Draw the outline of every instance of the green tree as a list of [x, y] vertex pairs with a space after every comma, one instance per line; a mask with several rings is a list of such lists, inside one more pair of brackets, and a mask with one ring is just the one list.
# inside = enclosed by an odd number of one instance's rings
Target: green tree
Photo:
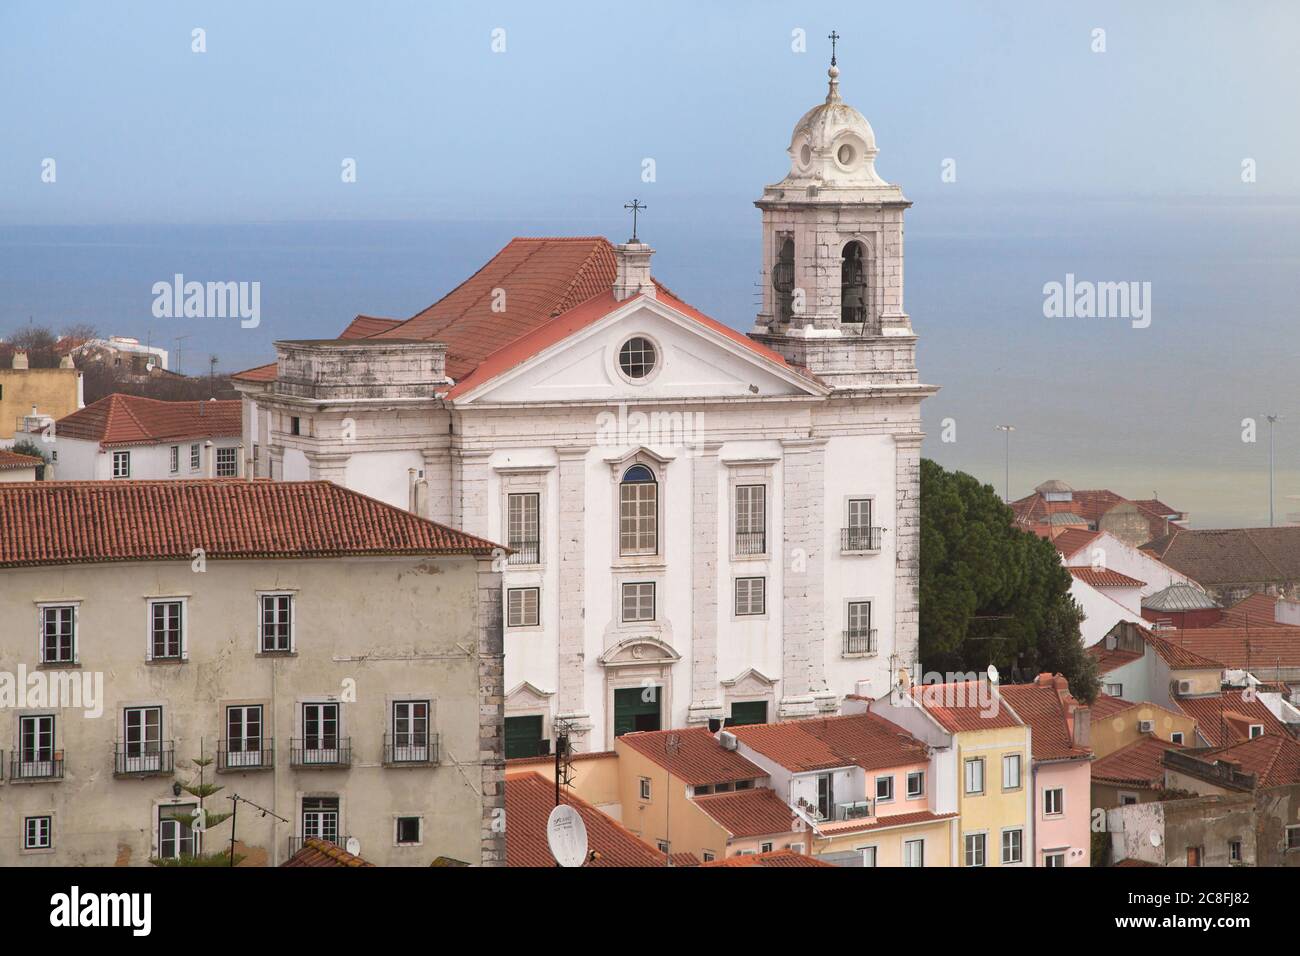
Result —
[[1011, 510], [1001, 502], [993, 488], [962, 472], [949, 472], [930, 460], [921, 461], [920, 570], [920, 656], [926, 671], [979, 671], [992, 664], [1005, 673], [1016, 667], [1030, 674], [1048, 670], [1066, 675], [1074, 696], [1091, 702], [1099, 689], [1096, 663], [1083, 649], [1078, 631], [1083, 615], [1069, 593], [1071, 578], [1049, 541], [1015, 528]]
[[[205, 782], [205, 771], [213, 762], [212, 758], [202, 756], [192, 759], [197, 772], [197, 781], [181, 785], [181, 789], [198, 799], [198, 808], [183, 819], [187, 827], [205, 836], [209, 830], [230, 817], [230, 812], [208, 812], [204, 804], [205, 800], [225, 788]], [[230, 847], [217, 852], [185, 855], [172, 859], [153, 859], [149, 861], [156, 866], [171, 867], [197, 867], [230, 866]], [[244, 858], [236, 853], [234, 865]]]

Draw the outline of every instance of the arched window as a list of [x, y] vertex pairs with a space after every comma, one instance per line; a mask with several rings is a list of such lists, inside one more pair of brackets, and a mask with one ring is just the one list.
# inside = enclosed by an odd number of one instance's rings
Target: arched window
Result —
[[777, 235], [777, 252], [772, 272], [772, 282], [776, 300], [775, 316], [777, 321], [785, 323], [791, 321], [793, 313], [793, 292], [795, 284], [794, 256], [795, 252], [793, 238], [787, 234]]
[[657, 554], [658, 498], [658, 485], [654, 474], [646, 465], [636, 464], [626, 469], [620, 484], [619, 548], [621, 555]]
[[867, 319], [869, 296], [868, 271], [868, 261], [862, 243], [854, 240], [845, 246], [842, 255], [841, 284], [841, 324], [863, 324]]

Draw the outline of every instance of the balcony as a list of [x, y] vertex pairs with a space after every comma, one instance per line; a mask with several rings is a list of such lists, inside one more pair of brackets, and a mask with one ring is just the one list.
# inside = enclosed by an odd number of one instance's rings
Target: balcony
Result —
[[351, 766], [351, 756], [350, 737], [324, 737], [311, 739], [291, 738], [291, 767], [298, 769], [345, 769]]
[[528, 540], [520, 541], [516, 540], [508, 543], [511, 553], [508, 558], [508, 564], [517, 565], [535, 565], [540, 563], [540, 542], [536, 540]]
[[881, 534], [883, 529], [879, 527], [850, 527], [841, 529], [841, 553], [861, 553], [879, 551], [881, 544]]
[[10, 782], [48, 780], [62, 780], [64, 775], [64, 751], [47, 751], [43, 753], [11, 754]]
[[[288, 837], [288, 855], [292, 856], [303, 848], [305, 841], [309, 837], [294, 836]], [[316, 838], [345, 850], [347, 843], [351, 838], [349, 835], [336, 835], [332, 838], [323, 836], [316, 837]]]
[[270, 738], [218, 740], [217, 759], [217, 772], [239, 772], [268, 770], [274, 768], [274, 740]]
[[766, 533], [758, 533], [736, 533], [735, 538], [735, 556], [741, 556], [766, 555]]
[[845, 821], [854, 820], [864, 820], [872, 817], [872, 803], [869, 799], [837, 804], [835, 808], [835, 820]]
[[877, 629], [865, 629], [856, 628], [843, 630], [843, 655], [866, 655], [875, 654], [877, 650]]
[[386, 766], [394, 767], [411, 766], [425, 766], [437, 764], [439, 759], [438, 744], [438, 736], [433, 734], [407, 733], [394, 735], [384, 735], [383, 750], [383, 761]]
[[142, 745], [136, 744], [116, 743], [114, 747], [114, 767], [113, 772], [115, 777], [141, 777], [159, 774], [170, 775], [174, 772], [174, 741], [156, 741]]

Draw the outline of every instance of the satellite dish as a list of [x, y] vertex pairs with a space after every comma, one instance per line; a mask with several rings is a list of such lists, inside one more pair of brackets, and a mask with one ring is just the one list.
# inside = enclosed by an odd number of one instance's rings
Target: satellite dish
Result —
[[346, 840], [345, 851], [354, 856], [359, 856], [360, 854], [361, 846], [359, 840], [354, 837], [350, 837]]
[[1159, 847], [1161, 843], [1161, 836], [1159, 832], [1153, 831], [1150, 834], [1150, 841], [1153, 847]]
[[990, 682], [997, 684], [999, 680], [999, 673], [995, 665], [990, 664], [987, 670], [987, 674]]
[[588, 851], [588, 839], [585, 825], [580, 815], [572, 806], [562, 804], [552, 809], [547, 822], [547, 840], [552, 855], [558, 865], [564, 867], [581, 867], [586, 860]]

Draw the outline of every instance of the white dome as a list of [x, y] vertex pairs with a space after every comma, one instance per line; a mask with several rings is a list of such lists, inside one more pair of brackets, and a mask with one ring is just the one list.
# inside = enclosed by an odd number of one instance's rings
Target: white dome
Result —
[[838, 88], [839, 67], [832, 65], [828, 71], [829, 91], [825, 101], [804, 114], [794, 128], [789, 149], [791, 168], [788, 180], [815, 181], [828, 185], [861, 186], [888, 185], [875, 173], [874, 160], [878, 152], [874, 132], [868, 121], [858, 110], [842, 101]]

